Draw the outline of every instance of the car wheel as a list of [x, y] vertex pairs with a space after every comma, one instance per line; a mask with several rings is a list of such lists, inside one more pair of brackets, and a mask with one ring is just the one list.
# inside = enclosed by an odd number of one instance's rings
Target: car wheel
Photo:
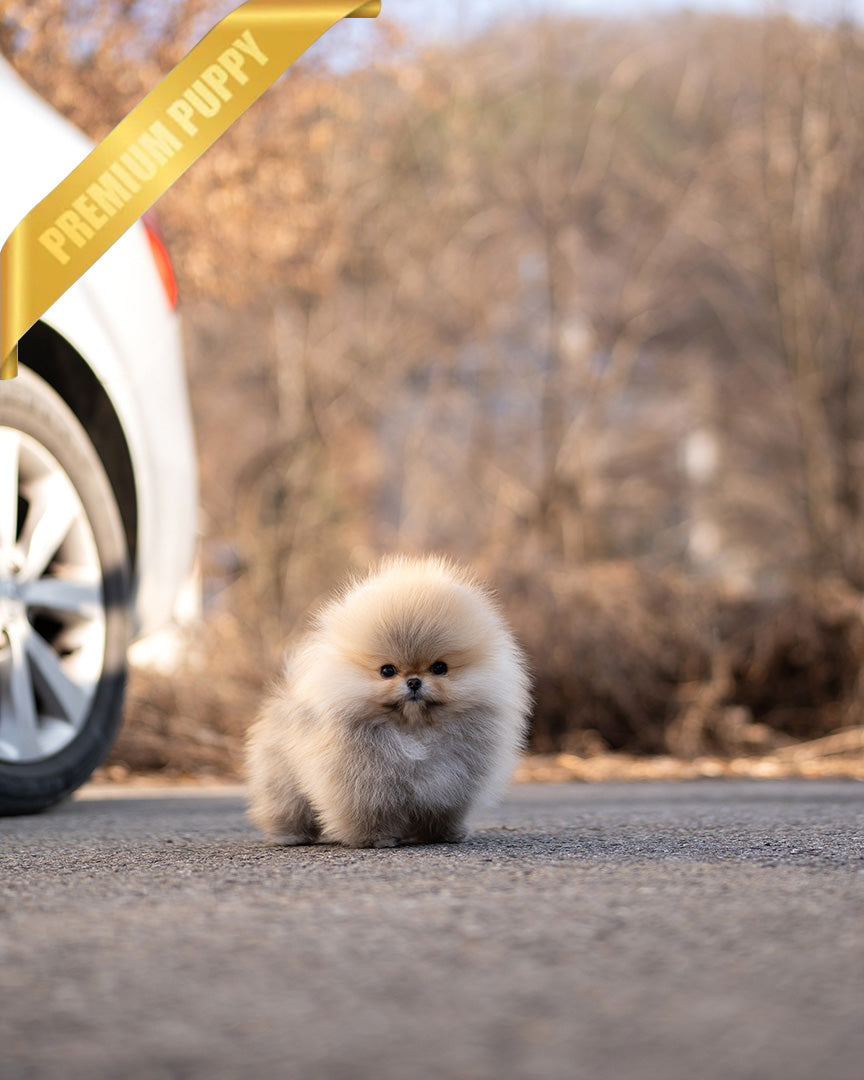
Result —
[[121, 720], [125, 683], [129, 620], [128, 557], [118, 504], [96, 451], [76, 417], [58, 394], [31, 370], [21, 369], [18, 378], [0, 386], [0, 814], [36, 813], [57, 802], [81, 785], [108, 754]]

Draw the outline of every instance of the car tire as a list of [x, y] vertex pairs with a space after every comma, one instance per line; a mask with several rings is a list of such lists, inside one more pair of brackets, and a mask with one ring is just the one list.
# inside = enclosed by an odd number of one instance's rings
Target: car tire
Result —
[[17, 378], [0, 386], [0, 815], [36, 813], [60, 801], [87, 780], [108, 754], [121, 722], [129, 635], [129, 561], [119, 508], [101, 461], [83, 427], [61, 397], [33, 371], [22, 368]]

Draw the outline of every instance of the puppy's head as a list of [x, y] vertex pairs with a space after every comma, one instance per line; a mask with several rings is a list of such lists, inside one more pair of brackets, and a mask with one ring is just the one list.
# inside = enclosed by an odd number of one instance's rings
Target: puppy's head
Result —
[[357, 719], [389, 719], [406, 726], [443, 723], [465, 713], [494, 704], [508, 663], [516, 666], [511, 678], [521, 677], [521, 661], [488, 593], [466, 572], [438, 559], [411, 560], [388, 560], [378, 570], [327, 605], [317, 619], [317, 639], [329, 655], [331, 690]]

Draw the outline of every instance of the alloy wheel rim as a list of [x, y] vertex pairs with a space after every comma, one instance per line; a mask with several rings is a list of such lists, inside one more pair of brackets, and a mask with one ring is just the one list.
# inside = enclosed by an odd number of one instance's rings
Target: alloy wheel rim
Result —
[[19, 764], [38, 762], [61, 752], [81, 732], [89, 716], [103, 669], [106, 638], [106, 613], [103, 599], [102, 568], [90, 522], [70, 478], [54, 455], [34, 438], [16, 429], [0, 427], [0, 762]]

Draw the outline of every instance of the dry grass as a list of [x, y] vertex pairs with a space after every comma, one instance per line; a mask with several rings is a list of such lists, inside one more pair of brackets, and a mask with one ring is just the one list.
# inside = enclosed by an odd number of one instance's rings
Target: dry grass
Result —
[[[864, 781], [864, 727], [823, 739], [790, 747], [791, 753], [779, 752], [763, 756], [722, 758], [715, 756], [698, 757], [689, 761], [667, 755], [648, 757], [605, 753], [585, 759], [572, 754], [530, 755], [521, 763], [515, 778], [519, 782], [535, 781], [556, 782], [580, 781], [587, 782], [634, 781], [656, 780], [677, 781], [704, 778], [741, 778], [762, 779], [799, 778], [844, 778]], [[837, 739], [849, 748], [841, 750], [830, 747], [831, 739]]]

